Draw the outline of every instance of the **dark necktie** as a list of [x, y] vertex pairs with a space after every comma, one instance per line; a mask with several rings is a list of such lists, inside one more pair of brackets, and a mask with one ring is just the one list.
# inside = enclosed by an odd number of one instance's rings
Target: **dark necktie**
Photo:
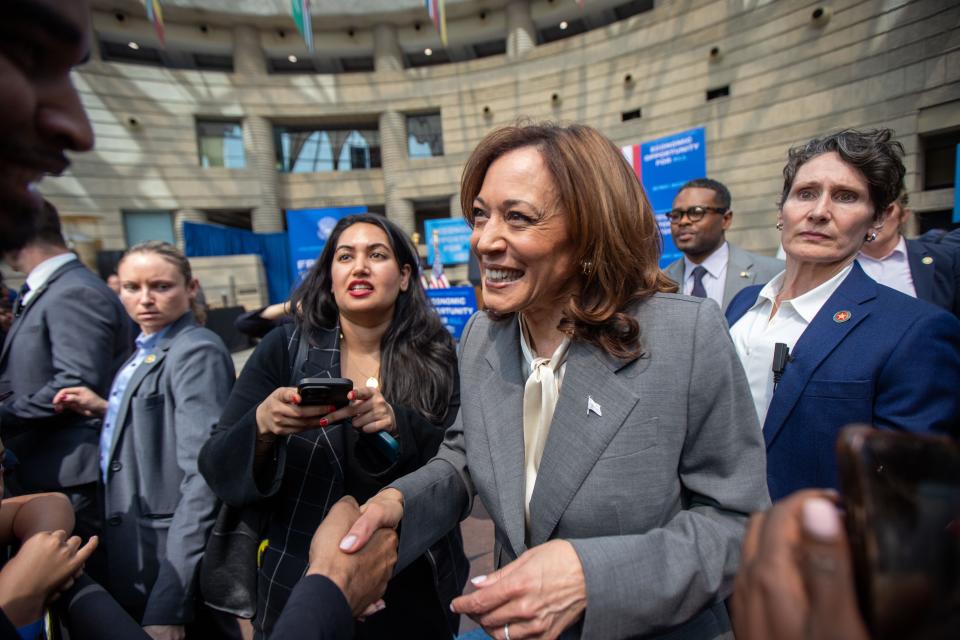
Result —
[[31, 289], [29, 285], [25, 281], [20, 289], [18, 295], [15, 308], [15, 316], [20, 316], [24, 309], [25, 305], [24, 301], [27, 294]]
[[703, 278], [707, 271], [703, 266], [698, 266], [693, 269], [692, 273], [694, 280], [691, 295], [695, 297], [706, 298], [707, 296], [703, 282]]

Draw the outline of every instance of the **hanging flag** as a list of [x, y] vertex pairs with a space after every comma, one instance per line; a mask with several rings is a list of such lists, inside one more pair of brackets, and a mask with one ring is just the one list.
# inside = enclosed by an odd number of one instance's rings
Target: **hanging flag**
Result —
[[310, 6], [310, 0], [291, 0], [293, 18], [306, 44], [308, 50], [312, 55], [314, 52], [314, 47]]
[[437, 31], [439, 32], [443, 46], [447, 47], [447, 35], [445, 9], [445, 0], [424, 0], [425, 5]]
[[147, 17], [153, 26], [161, 46], [165, 46], [165, 33], [162, 10], [159, 0], [144, 0]]

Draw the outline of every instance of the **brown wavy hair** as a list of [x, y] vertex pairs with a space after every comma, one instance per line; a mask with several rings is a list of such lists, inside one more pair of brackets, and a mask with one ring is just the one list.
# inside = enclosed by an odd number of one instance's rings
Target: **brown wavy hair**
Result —
[[551, 123], [520, 123], [495, 130], [485, 136], [468, 159], [462, 175], [460, 197], [462, 209], [468, 222], [473, 225], [475, 197], [479, 194], [489, 166], [498, 158], [519, 148], [534, 147], [539, 151], [553, 180], [557, 207], [565, 212], [567, 231], [573, 243], [574, 261], [581, 266], [578, 289], [568, 303], [558, 328], [575, 339], [584, 340], [618, 358], [635, 357], [642, 352], [639, 324], [630, 312], [631, 308], [658, 292], [674, 292], [678, 289], [659, 268], [662, 239], [652, 208], [638, 179], [619, 148], [596, 129], [583, 125], [562, 126]]

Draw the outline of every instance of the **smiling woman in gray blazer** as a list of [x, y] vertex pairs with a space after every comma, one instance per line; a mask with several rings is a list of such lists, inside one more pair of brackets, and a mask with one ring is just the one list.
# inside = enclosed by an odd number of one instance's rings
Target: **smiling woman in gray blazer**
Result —
[[182, 252], [164, 242], [146, 242], [128, 250], [119, 264], [122, 303], [141, 329], [136, 352], [120, 370], [113, 383], [108, 400], [83, 387], [61, 389], [54, 398], [55, 408], [104, 417], [100, 446], [100, 465], [104, 488], [104, 528], [102, 540], [107, 562], [107, 591], [155, 638], [183, 638], [195, 617], [194, 605], [197, 568], [215, 518], [216, 498], [197, 469], [197, 455], [216, 425], [235, 379], [233, 363], [229, 353], [217, 334], [197, 325], [191, 307], [198, 285]]
[[658, 268], [660, 237], [653, 213], [640, 184], [616, 146], [595, 130], [584, 126], [527, 125], [490, 132], [468, 160], [462, 180], [461, 203], [473, 230], [471, 242], [483, 271], [483, 299], [488, 313], [473, 317], [460, 342], [461, 411], [436, 459], [374, 496], [341, 546], [356, 551], [377, 527], [400, 525], [399, 567], [469, 514], [477, 494], [495, 523], [495, 573], [473, 580], [478, 590], [453, 602], [455, 610], [475, 618], [496, 640], [541, 637], [629, 638], [672, 631], [671, 638], [715, 638], [731, 631], [723, 601], [730, 593], [748, 513], [768, 506], [763, 443], [745, 378], [716, 303], [669, 293], [676, 289]]

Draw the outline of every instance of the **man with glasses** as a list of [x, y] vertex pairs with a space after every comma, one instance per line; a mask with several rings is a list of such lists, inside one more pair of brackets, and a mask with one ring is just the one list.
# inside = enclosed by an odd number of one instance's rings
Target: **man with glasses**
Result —
[[675, 246], [684, 253], [684, 257], [670, 264], [665, 270], [666, 274], [678, 284], [681, 293], [698, 297], [711, 298], [725, 311], [730, 301], [741, 289], [756, 284], [764, 284], [784, 269], [784, 261], [755, 254], [736, 247], [725, 240], [725, 232], [732, 222], [731, 196], [724, 184], [708, 178], [700, 178], [685, 183], [675, 198], [672, 210], [667, 213]]

